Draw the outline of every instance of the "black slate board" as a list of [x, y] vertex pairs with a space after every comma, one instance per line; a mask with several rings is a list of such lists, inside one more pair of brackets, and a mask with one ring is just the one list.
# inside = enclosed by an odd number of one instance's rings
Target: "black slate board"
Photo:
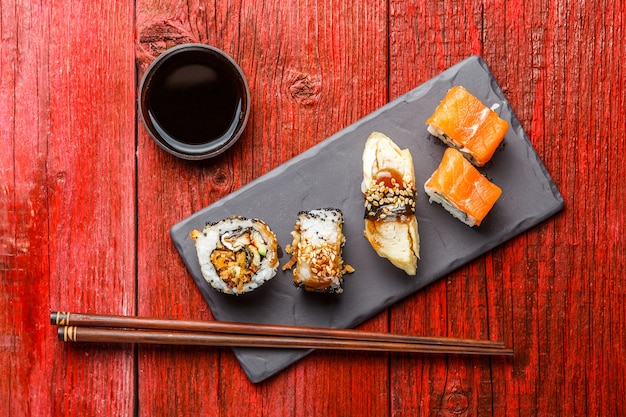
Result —
[[[505, 241], [531, 228], [562, 209], [564, 201], [484, 61], [479, 56], [472, 56], [463, 61], [256, 180], [171, 227], [171, 238], [217, 320], [224, 321], [273, 323], [338, 328], [353, 327]], [[225, 295], [212, 290], [202, 277], [190, 231], [235, 214], [264, 220], [274, 231], [282, 248], [291, 242], [290, 234], [299, 211], [335, 206], [344, 212], [346, 243], [343, 254], [345, 262], [351, 264], [357, 271], [345, 277], [344, 291], [341, 295], [311, 294], [293, 287], [291, 272], [279, 270], [277, 276], [253, 293], [241, 296]], [[502, 145], [482, 172], [503, 189], [503, 194], [480, 227], [470, 228], [454, 218], [437, 204], [430, 204], [422, 186], [439, 163], [446, 147], [427, 133], [425, 123], [449, 88], [461, 84], [488, 106], [499, 103], [498, 113], [511, 125]], [[363, 236], [363, 199], [360, 189], [362, 174], [361, 158], [365, 141], [373, 130], [390, 136], [402, 148], [409, 148], [414, 159], [418, 198], [416, 209], [421, 243], [421, 256], [416, 277], [407, 276], [384, 259], [378, 257]], [[310, 350], [280, 350], [249, 348], [233, 348], [234, 352], [248, 378], [255, 383], [262, 381], [308, 354]], [[286, 254], [281, 260], [281, 265], [289, 259]]]

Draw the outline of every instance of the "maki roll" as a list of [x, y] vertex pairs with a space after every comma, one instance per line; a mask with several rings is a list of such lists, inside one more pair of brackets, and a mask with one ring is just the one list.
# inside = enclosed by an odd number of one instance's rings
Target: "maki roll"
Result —
[[455, 217], [471, 227], [475, 225], [479, 226], [488, 213], [502, 194], [502, 190], [485, 177], [455, 149], [447, 148], [440, 164], [433, 174], [426, 182], [424, 186], [425, 191], [431, 203], [436, 202], [440, 204]]
[[381, 133], [373, 132], [367, 139], [363, 153], [363, 179], [360, 187], [365, 199], [365, 226], [364, 235], [378, 255], [387, 259], [395, 266], [403, 270], [409, 275], [416, 275], [419, 255], [419, 243], [418, 226], [415, 214], [417, 195], [413, 162], [412, 157], [408, 149], [401, 150], [390, 138]]
[[433, 114], [426, 122], [428, 132], [435, 136], [448, 145], [457, 149], [471, 162], [478, 167], [482, 166], [490, 160], [496, 149], [503, 140], [509, 126], [508, 122], [502, 119], [491, 109], [486, 106], [466, 89], [460, 86], [455, 86], [450, 89]]
[[283, 266], [283, 270], [293, 269], [293, 281], [296, 286], [310, 292], [342, 293], [343, 274], [355, 271], [352, 267], [343, 263], [342, 254], [342, 249], [345, 243], [345, 237], [342, 230], [343, 226], [343, 212], [338, 209], [329, 208], [299, 212], [294, 229], [291, 233], [293, 237], [292, 243], [285, 248], [286, 252], [292, 256], [289, 262]]
[[190, 237], [194, 240], [201, 271], [204, 278], [214, 289], [224, 293], [237, 295], [249, 292], [254, 290], [275, 276], [278, 265], [277, 244], [276, 236], [262, 220], [234, 216], [212, 224], [208, 224], [204, 229], [191, 231]]

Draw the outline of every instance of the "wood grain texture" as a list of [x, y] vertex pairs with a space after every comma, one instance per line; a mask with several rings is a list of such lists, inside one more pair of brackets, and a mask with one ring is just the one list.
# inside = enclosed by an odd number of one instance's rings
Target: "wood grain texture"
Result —
[[46, 320], [52, 304], [130, 314], [134, 312], [134, 117], [133, 64], [132, 9], [124, 2], [113, 4], [58, 2], [54, 6], [30, 2], [2, 2], [2, 9], [2, 160], [2, 315], [2, 378], [4, 415], [115, 414], [133, 413], [134, 358], [130, 347], [109, 352], [104, 349], [66, 349], [55, 341]]
[[[7, 1], [0, 3], [0, 323], [0, 415], [250, 415], [273, 415], [480, 416], [626, 415], [626, 293], [625, 196], [620, 183], [626, 172], [621, 156], [626, 150], [626, 45], [626, 1], [549, 0], [337, 2], [333, 1], [212, 1], [140, 0], [135, 2]], [[368, 330], [501, 340], [516, 349], [513, 359], [430, 355], [315, 352], [262, 384], [250, 384], [229, 348], [61, 345], [47, 319], [51, 309], [212, 320], [211, 314], [168, 237], [171, 225], [232, 192], [473, 53], [485, 59], [566, 201], [565, 211], [454, 272], [360, 326]], [[251, 85], [253, 113], [244, 137], [228, 153], [208, 162], [183, 162], [160, 150], [147, 135], [136, 115], [136, 82], [152, 60], [165, 49], [182, 42], [203, 42], [222, 48], [240, 63]]]

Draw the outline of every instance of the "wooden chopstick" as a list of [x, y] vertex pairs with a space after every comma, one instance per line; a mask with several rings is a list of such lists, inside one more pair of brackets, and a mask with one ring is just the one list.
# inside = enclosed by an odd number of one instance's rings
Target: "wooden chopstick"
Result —
[[58, 328], [59, 339], [68, 342], [130, 343], [176, 345], [217, 346], [277, 348], [322, 349], [371, 351], [382, 352], [431, 353], [445, 353], [471, 355], [512, 355], [512, 350], [503, 348], [458, 346], [376, 341], [366, 341], [350, 339], [338, 339], [280, 336], [246, 335], [236, 335], [204, 332], [130, 329], [96, 328], [90, 327], [62, 326]]
[[127, 316], [53, 312], [51, 316], [51, 323], [60, 326], [83, 326], [167, 330], [208, 332], [238, 334], [289, 336], [378, 341], [385, 341], [462, 346], [505, 347], [504, 342], [437, 337], [425, 337], [341, 329], [321, 328], [282, 325], [242, 323], [154, 318]]
[[53, 312], [50, 317], [51, 323], [58, 326], [59, 339], [68, 342], [102, 342], [224, 346], [290, 348], [354, 350], [399, 352], [444, 353], [495, 355], [513, 355], [513, 349], [507, 349], [503, 343], [494, 341], [433, 337], [424, 337], [340, 329], [331, 329], [295, 326], [235, 323], [224, 322], [150, 318], [142, 317]]

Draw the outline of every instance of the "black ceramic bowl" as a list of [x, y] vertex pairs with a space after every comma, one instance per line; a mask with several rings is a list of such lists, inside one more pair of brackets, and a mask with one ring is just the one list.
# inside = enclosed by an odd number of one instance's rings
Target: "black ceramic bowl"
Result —
[[168, 49], [153, 61], [142, 78], [139, 89], [139, 111], [145, 127], [157, 144], [166, 151], [178, 157], [189, 160], [199, 160], [211, 158], [224, 152], [240, 138], [248, 121], [250, 109], [250, 93], [246, 78], [238, 64], [224, 52], [212, 46], [192, 43], [179, 45]]

